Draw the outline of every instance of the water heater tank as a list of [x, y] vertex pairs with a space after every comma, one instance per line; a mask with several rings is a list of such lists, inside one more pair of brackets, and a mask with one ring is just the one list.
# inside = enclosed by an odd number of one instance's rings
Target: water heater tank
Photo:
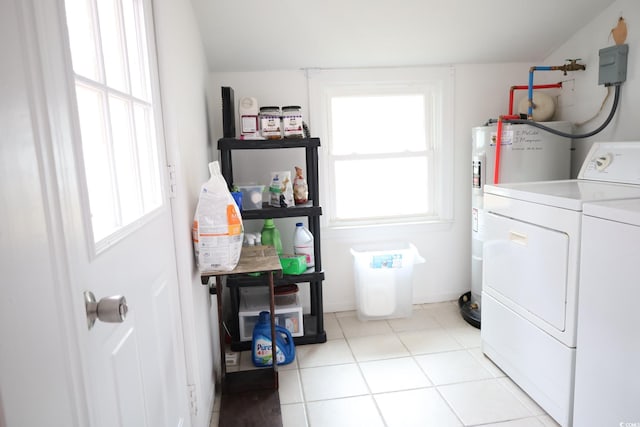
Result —
[[[557, 180], [570, 178], [570, 167], [571, 139], [561, 137], [529, 125], [521, 124], [504, 124], [501, 139], [499, 183]], [[497, 126], [493, 125], [472, 128], [472, 224], [471, 257], [471, 299], [467, 304], [472, 307], [471, 317], [477, 318], [477, 324], [480, 324], [482, 280], [482, 257], [484, 237], [484, 220], [483, 199], [485, 183], [494, 185]], [[567, 133], [572, 131], [570, 122], [544, 122], [545, 126]]]

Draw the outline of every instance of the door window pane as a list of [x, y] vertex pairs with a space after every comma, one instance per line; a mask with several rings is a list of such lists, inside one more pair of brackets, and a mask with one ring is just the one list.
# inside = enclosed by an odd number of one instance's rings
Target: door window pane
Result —
[[109, 236], [122, 230], [163, 204], [163, 196], [157, 131], [151, 87], [150, 63], [145, 22], [144, 2], [140, 0], [67, 0], [66, 10], [73, 64], [83, 156], [91, 221], [95, 242], [106, 241]]
[[89, 200], [95, 240], [100, 240], [116, 230], [119, 222], [117, 216], [117, 201], [115, 191], [115, 179], [110, 163], [104, 160], [111, 158], [111, 148], [108, 142], [107, 127], [105, 121], [105, 117], [103, 93], [81, 84], [76, 84], [76, 93], [82, 142], [82, 149], [84, 156], [86, 183], [89, 190]]
[[75, 72], [79, 75], [86, 77], [95, 81], [99, 80], [99, 71], [100, 69], [98, 59], [95, 29], [95, 22], [91, 1], [83, 0], [80, 1], [66, 0], [67, 20], [67, 24], [69, 35], [73, 66]]
[[162, 201], [160, 196], [161, 194], [160, 183], [157, 178], [160, 174], [156, 140], [155, 130], [155, 124], [153, 120], [153, 112], [148, 106], [137, 104], [134, 107], [135, 126], [138, 156], [139, 177], [141, 183], [142, 201], [145, 211], [151, 210], [161, 205]]
[[119, 1], [115, 0], [97, 0], [100, 29], [100, 36], [102, 43], [102, 50], [104, 57], [104, 66], [106, 74], [106, 83], [109, 87], [124, 92], [128, 92], [127, 76], [125, 58], [125, 52], [124, 29], [122, 24], [119, 5]]
[[136, 160], [137, 154], [135, 149], [131, 125], [131, 120], [132, 114], [127, 101], [119, 97], [111, 96], [109, 101], [112, 129], [114, 163], [115, 165], [117, 180], [117, 189], [119, 196], [121, 214], [123, 223], [128, 224], [140, 217], [142, 212], [141, 199], [139, 192], [139, 186], [131, 184], [137, 182]]
[[[144, 19], [141, 8], [139, 3], [131, 1], [123, 1], [123, 5], [126, 40], [127, 55], [129, 69], [130, 91], [130, 95], [150, 102], [150, 92], [151, 94], [148, 64], [148, 59], [145, 53], [147, 49], [145, 33], [140, 31], [140, 26], [144, 27]], [[135, 19], [138, 17], [140, 22]]]

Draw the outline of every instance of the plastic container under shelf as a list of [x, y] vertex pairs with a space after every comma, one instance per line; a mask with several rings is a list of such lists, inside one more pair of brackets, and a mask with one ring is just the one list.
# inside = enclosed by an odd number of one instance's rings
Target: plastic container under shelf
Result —
[[393, 242], [358, 246], [350, 249], [354, 259], [354, 271], [357, 311], [359, 320], [367, 320], [406, 317], [410, 316], [412, 311], [412, 293], [413, 265], [425, 262], [413, 244], [402, 242]]
[[[258, 321], [260, 312], [269, 310], [269, 295], [268, 290], [263, 287], [256, 288], [242, 288], [240, 291], [240, 303], [238, 315], [239, 323], [239, 333], [241, 341], [250, 341], [252, 338], [252, 332], [254, 327]], [[293, 337], [304, 336], [303, 313], [303, 309], [299, 301], [297, 293], [292, 293], [280, 298], [276, 298], [275, 315], [274, 319], [276, 324], [289, 330]], [[287, 302], [287, 304], [279, 304], [278, 301]]]
[[243, 210], [251, 210], [262, 209], [262, 202], [263, 198], [262, 196], [264, 189], [265, 185], [248, 184], [246, 185], [237, 185], [237, 187], [242, 194], [242, 198]]

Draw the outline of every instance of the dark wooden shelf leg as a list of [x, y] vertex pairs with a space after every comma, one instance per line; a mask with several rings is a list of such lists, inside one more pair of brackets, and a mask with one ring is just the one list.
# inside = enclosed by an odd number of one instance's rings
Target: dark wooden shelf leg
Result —
[[217, 310], [219, 330], [219, 342], [220, 346], [221, 366], [221, 384], [223, 384], [225, 379], [226, 373], [225, 346], [225, 334], [223, 321], [222, 302], [222, 291], [223, 287], [222, 280], [222, 276], [216, 276], [216, 288]]
[[275, 321], [275, 313], [274, 282], [273, 271], [269, 271], [269, 282], [270, 316], [271, 339], [272, 345], [272, 358], [273, 380], [274, 389], [278, 389], [279, 385], [278, 383], [277, 360], [277, 353]]

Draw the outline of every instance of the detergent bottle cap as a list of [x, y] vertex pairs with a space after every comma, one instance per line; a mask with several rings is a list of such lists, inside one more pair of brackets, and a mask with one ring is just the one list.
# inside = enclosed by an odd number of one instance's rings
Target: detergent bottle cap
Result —
[[259, 318], [258, 322], [261, 323], [269, 323], [270, 321], [270, 313], [267, 311], [263, 311], [259, 313]]
[[275, 227], [274, 220], [272, 219], [265, 219], [264, 222], [264, 227], [268, 228], [272, 228]]

